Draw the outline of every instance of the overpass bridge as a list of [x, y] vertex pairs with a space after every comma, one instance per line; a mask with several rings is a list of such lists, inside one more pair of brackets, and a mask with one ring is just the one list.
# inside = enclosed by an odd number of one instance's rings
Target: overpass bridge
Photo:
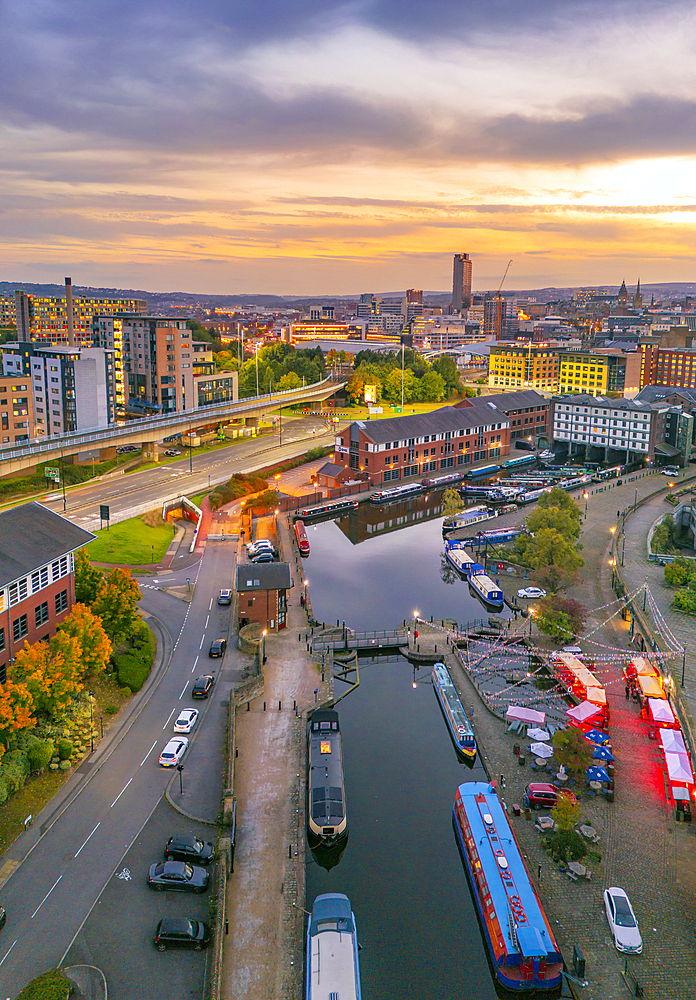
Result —
[[163, 439], [181, 433], [186, 433], [222, 420], [237, 419], [256, 419], [270, 410], [308, 401], [324, 401], [346, 383], [325, 379], [296, 389], [270, 393], [163, 416], [156, 416], [133, 420], [103, 428], [74, 432], [54, 437], [36, 439], [21, 446], [13, 445], [0, 448], [0, 475], [8, 475], [34, 466], [39, 463], [56, 461], [62, 457], [97, 448], [101, 450], [131, 444], [142, 446], [145, 452], [154, 451], [153, 444]]

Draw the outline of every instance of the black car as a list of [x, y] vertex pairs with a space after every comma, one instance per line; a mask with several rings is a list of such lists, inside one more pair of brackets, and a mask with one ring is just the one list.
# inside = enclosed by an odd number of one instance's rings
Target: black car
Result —
[[179, 861], [168, 861], [153, 864], [149, 869], [148, 884], [151, 888], [160, 891], [177, 891], [203, 893], [208, 886], [209, 874], [204, 868], [192, 865]]
[[226, 648], [226, 640], [219, 638], [212, 641], [209, 651], [209, 657], [221, 657], [224, 655]]
[[179, 456], [180, 454], [179, 450], [173, 449], [168, 449], [163, 453], [168, 457], [172, 457]]
[[180, 835], [175, 835], [168, 840], [164, 853], [167, 861], [183, 861], [198, 865], [209, 865], [214, 857], [214, 845], [210, 842], [204, 842], [194, 836]]
[[164, 951], [168, 948], [191, 948], [198, 951], [207, 946], [209, 941], [209, 930], [208, 925], [200, 921], [183, 918], [165, 918], [158, 923], [153, 942], [159, 951]]
[[211, 675], [204, 675], [197, 678], [196, 679], [192, 688], [191, 696], [195, 699], [203, 699], [207, 698], [214, 684], [214, 677]]

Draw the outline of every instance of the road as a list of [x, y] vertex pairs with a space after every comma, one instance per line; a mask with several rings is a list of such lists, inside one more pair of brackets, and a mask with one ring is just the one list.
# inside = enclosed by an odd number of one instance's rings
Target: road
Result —
[[[331, 446], [335, 435], [326, 431], [325, 422], [319, 417], [283, 418], [283, 444], [279, 447], [277, 434], [246, 440], [202, 454], [193, 454], [171, 463], [132, 474], [113, 476], [68, 492], [65, 513], [70, 520], [89, 530], [100, 527], [99, 504], [109, 504], [111, 521], [116, 522], [155, 508], [163, 501], [185, 492], [191, 495], [207, 490], [209, 486], [226, 481], [235, 473], [252, 471], [265, 465], [295, 457], [316, 446]], [[63, 513], [63, 493], [51, 493], [43, 502], [58, 513]]]
[[[190, 605], [150, 587], [143, 589], [142, 609], [156, 616], [170, 638], [171, 661], [164, 666], [121, 740], [106, 741], [80, 769], [86, 777], [77, 795], [59, 816], [51, 803], [37, 819], [34, 828], [15, 843], [4, 859], [22, 860], [32, 838], [44, 834], [2, 889], [2, 902], [8, 914], [0, 945], [0, 997], [15, 996], [34, 975], [59, 964], [78, 935], [70, 957], [75, 960], [80, 948], [98, 965], [102, 957], [111, 974], [117, 975], [116, 952], [102, 933], [104, 952], [100, 957], [94, 922], [87, 921], [82, 939], [78, 934], [103, 890], [105, 900], [124, 898], [119, 905], [123, 925], [133, 919], [134, 939], [125, 931], [121, 973], [123, 989], [111, 995], [127, 997], [137, 995], [127, 988], [126, 967], [136, 962], [138, 950], [153, 953], [149, 936], [161, 914], [186, 912], [179, 906], [170, 909], [169, 893], [152, 895], [152, 903], [147, 892], [124, 890], [131, 880], [117, 878], [127, 864], [123, 859], [135, 841], [149, 845], [144, 853], [138, 848], [133, 855], [132, 879], [142, 888], [149, 864], [161, 859], [163, 828], [159, 819], [156, 836], [151, 836], [149, 822], [173, 773], [158, 766], [158, 754], [172, 733], [173, 720], [180, 709], [197, 704], [202, 711], [197, 725], [201, 749], [194, 738], [184, 763], [186, 809], [195, 815], [218, 814], [221, 778], [196, 782], [196, 774], [204, 774], [208, 730], [218, 735], [232, 684], [241, 678], [240, 655], [231, 649], [223, 660], [207, 658], [210, 641], [229, 631], [230, 608], [216, 605], [219, 588], [232, 586], [235, 548], [232, 543], [209, 544], [203, 561], [181, 573], [190, 575], [196, 588]], [[208, 701], [193, 703], [188, 695], [195, 676], [208, 672], [216, 674], [216, 684]], [[161, 981], [149, 972], [137, 990], [139, 1000], [165, 996]], [[171, 832], [197, 832], [199, 827], [176, 815], [169, 805]], [[168, 954], [157, 969], [171, 968]], [[189, 984], [179, 995], [192, 995]]]

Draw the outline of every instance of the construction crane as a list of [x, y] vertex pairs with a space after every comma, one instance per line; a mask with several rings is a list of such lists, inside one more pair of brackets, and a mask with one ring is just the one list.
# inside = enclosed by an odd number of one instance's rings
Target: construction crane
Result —
[[496, 293], [497, 301], [496, 339], [500, 341], [502, 332], [502, 299], [501, 290], [508, 272], [513, 260], [509, 260]]

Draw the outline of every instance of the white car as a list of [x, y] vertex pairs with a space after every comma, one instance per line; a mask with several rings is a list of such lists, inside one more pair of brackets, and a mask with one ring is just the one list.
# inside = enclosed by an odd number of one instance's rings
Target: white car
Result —
[[540, 588], [534, 587], [529, 587], [517, 590], [517, 597], [523, 599], [537, 599], [546, 597], [546, 591]]
[[179, 733], [190, 733], [196, 724], [199, 713], [197, 709], [186, 709], [181, 711], [174, 725], [174, 732]]
[[679, 475], [680, 471], [679, 467], [669, 466], [661, 470], [661, 474], [671, 477], [675, 477]]
[[175, 766], [181, 761], [187, 750], [189, 745], [188, 739], [183, 736], [179, 736], [170, 740], [161, 753], [159, 759], [159, 764], [164, 767], [170, 767]]
[[269, 540], [261, 539], [255, 542], [246, 544], [247, 552], [250, 556], [259, 554], [263, 551], [269, 551], [273, 556], [275, 553], [275, 548]]
[[607, 917], [617, 951], [625, 953], [641, 954], [643, 947], [642, 940], [637, 920], [627, 895], [623, 889], [618, 887], [610, 887], [603, 892], [604, 900]]

